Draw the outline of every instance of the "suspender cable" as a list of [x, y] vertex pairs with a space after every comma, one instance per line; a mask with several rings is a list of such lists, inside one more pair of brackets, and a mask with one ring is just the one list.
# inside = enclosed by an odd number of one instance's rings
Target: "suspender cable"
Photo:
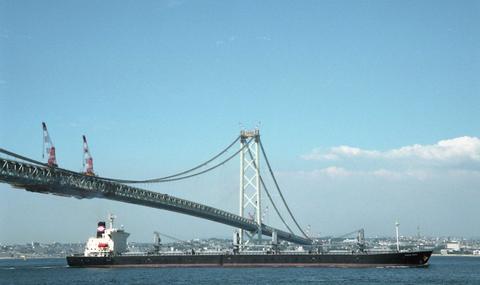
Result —
[[298, 228], [305, 238], [310, 239], [299, 225], [297, 221], [293, 215], [281, 191], [273, 172], [265, 152], [263, 145], [259, 139], [259, 142], [264, 158], [270, 173], [273, 179], [275, 185], [286, 208], [292, 219]]

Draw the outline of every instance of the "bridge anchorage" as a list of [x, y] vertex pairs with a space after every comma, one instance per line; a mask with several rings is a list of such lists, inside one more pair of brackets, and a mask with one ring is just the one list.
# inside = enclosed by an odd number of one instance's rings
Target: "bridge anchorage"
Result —
[[[61, 168], [50, 159], [47, 164], [4, 149], [0, 147], [0, 182], [7, 183], [14, 187], [33, 192], [79, 198], [101, 198], [151, 207], [185, 214], [229, 225], [237, 229], [234, 234], [234, 250], [240, 250], [261, 245], [266, 246], [261, 236], [272, 236], [271, 246], [275, 248], [279, 239], [308, 246], [314, 242], [307, 236], [294, 217], [282, 193], [275, 177], [260, 139], [259, 129], [251, 131], [241, 131], [240, 135], [226, 148], [212, 158], [190, 169], [175, 174], [162, 177], [143, 180], [131, 180], [102, 177], [92, 171], [76, 172]], [[132, 185], [141, 183], [164, 183], [186, 179], [209, 172], [225, 164], [237, 155], [240, 155], [240, 192], [239, 215], [209, 206], [162, 193], [145, 190]], [[262, 154], [276, 189], [291, 219], [295, 224], [301, 235], [295, 234], [280, 213], [272, 198], [260, 173], [260, 154]], [[264, 192], [288, 232], [262, 223], [261, 195]], [[212, 163], [230, 150], [239, 141], [240, 149], [220, 162], [208, 167]], [[91, 170], [91, 158], [88, 153], [86, 159], [90, 158], [90, 163], [87, 170]], [[84, 150], [86, 143], [84, 139]]]

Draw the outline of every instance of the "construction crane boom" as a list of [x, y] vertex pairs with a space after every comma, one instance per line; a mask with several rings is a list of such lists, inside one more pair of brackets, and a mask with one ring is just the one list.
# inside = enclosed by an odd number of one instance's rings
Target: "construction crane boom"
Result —
[[57, 167], [58, 165], [56, 159], [56, 157], [55, 148], [51, 139], [48, 132], [47, 127], [45, 122], [42, 122], [43, 134], [43, 150], [42, 157], [46, 157], [45, 156], [46, 153], [48, 159], [47, 162], [49, 166], [53, 167]]
[[85, 135], [83, 135], [83, 146], [84, 158], [83, 162], [84, 172], [85, 175], [93, 176], [97, 176], [96, 175], [93, 170], [93, 159], [90, 153], [87, 141]]

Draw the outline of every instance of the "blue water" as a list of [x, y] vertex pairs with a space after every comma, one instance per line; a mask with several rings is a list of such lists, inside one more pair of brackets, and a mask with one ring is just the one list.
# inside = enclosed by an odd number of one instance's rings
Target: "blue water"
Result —
[[30, 284], [34, 285], [49, 284], [169, 284], [327, 284], [474, 284], [480, 284], [480, 258], [470, 257], [431, 257], [429, 268], [380, 268], [358, 269], [332, 268], [159, 268], [103, 269], [81, 268], [68, 268], [64, 259], [10, 260], [0, 260], [0, 285], [19, 284]]

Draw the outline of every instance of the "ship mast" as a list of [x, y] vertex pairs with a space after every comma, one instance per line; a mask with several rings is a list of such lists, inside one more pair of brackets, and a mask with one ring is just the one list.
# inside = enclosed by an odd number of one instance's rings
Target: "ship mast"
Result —
[[398, 221], [395, 223], [396, 229], [396, 243], [398, 253], [400, 251], [399, 240], [399, 225], [400, 225]]
[[108, 217], [109, 219], [109, 228], [112, 229], [113, 229], [114, 223], [114, 219], [115, 221], [116, 216], [111, 213], [110, 212]]

